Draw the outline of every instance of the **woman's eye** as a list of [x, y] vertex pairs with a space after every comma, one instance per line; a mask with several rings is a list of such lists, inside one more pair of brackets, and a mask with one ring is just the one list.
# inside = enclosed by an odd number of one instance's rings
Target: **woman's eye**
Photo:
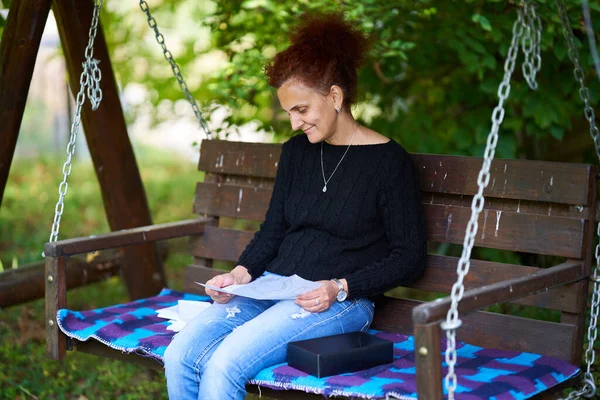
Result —
[[298, 110], [300, 114], [305, 114], [307, 111], [307, 109], [305, 108], [301, 109]]

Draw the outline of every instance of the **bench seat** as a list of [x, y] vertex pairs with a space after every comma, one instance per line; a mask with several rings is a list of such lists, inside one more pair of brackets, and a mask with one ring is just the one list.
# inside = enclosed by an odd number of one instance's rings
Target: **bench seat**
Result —
[[[71, 347], [85, 349], [89, 342], [97, 341], [124, 354], [130, 354], [140, 359], [146, 359], [151, 367], [162, 368], [162, 355], [175, 333], [166, 329], [169, 321], [157, 317], [155, 310], [177, 304], [177, 300], [191, 300], [208, 301], [208, 297], [165, 289], [159, 295], [124, 304], [86, 311], [59, 310], [57, 322], [60, 328], [71, 340]], [[462, 376], [456, 398], [470, 400], [495, 398], [500, 399], [526, 399], [572, 379], [579, 374], [579, 369], [565, 361], [532, 353], [490, 349], [459, 342], [457, 371]], [[417, 398], [414, 341], [413, 336], [371, 329], [370, 333], [394, 342], [394, 363], [380, 366], [354, 373], [317, 378], [283, 364], [273, 366], [260, 372], [250, 383], [261, 388], [280, 390], [301, 390], [307, 393], [329, 396], [335, 395], [374, 399], [390, 397], [413, 399]], [[441, 340], [441, 350], [445, 351], [445, 340]]]
[[[596, 216], [597, 169], [591, 165], [521, 160], [493, 160], [490, 170], [490, 183], [484, 192], [486, 199], [481, 215], [463, 298], [458, 306], [463, 325], [456, 332], [458, 340], [468, 344], [460, 349], [497, 349], [495, 354], [536, 354], [537, 360], [553, 360], [573, 372], [547, 372], [546, 366], [522, 379], [504, 382], [514, 371], [527, 366], [515, 361], [490, 361], [507, 369], [493, 370], [485, 362], [477, 367], [471, 356], [459, 357], [457, 398], [478, 399], [464, 394], [487, 382], [503, 388], [505, 395], [490, 395], [497, 399], [552, 398], [563, 388], [577, 383], [579, 377], [574, 366], [581, 363]], [[67, 308], [66, 288], [68, 259], [73, 256], [96, 250], [133, 246], [174, 238], [188, 237], [193, 263], [185, 268], [183, 289], [186, 293], [203, 294], [193, 282], [203, 282], [233, 266], [263, 219], [269, 203], [281, 148], [279, 144], [216, 141], [203, 141], [198, 169], [203, 172], [196, 187], [193, 204], [196, 219], [60, 241], [46, 244], [46, 276], [47, 355], [56, 360], [64, 359], [67, 348], [162, 369], [157, 357], [139, 357], [145, 352], [138, 348], [115, 350], [91, 340], [82, 342], [58, 329], [57, 310]], [[387, 294], [377, 305], [372, 328], [379, 331], [392, 332], [407, 345], [413, 336], [418, 356], [411, 352], [398, 358], [396, 362], [413, 362], [412, 366], [388, 370], [384, 378], [369, 375], [363, 386], [375, 381], [390, 385], [389, 393], [399, 395], [399, 381], [406, 369], [416, 370], [416, 379], [407, 384], [414, 396], [418, 386], [419, 399], [442, 400], [445, 373], [443, 332], [440, 327], [450, 306], [450, 298], [438, 299], [450, 293], [455, 282], [459, 251], [471, 213], [471, 204], [477, 189], [477, 180], [482, 158], [425, 154], [411, 154], [420, 179], [421, 197], [429, 246], [427, 267], [422, 279]], [[294, 399], [317, 398], [323, 395], [306, 392], [339, 393], [339, 387], [316, 381], [311, 387], [298, 382], [298, 377], [280, 375], [284, 367], [263, 373], [270, 379], [256, 380], [248, 389], [265, 393], [271, 388], [302, 389], [273, 391], [274, 398]], [[146, 322], [131, 317], [129, 323], [140, 325], [146, 341], [155, 333]], [[399, 380], [389, 383], [387, 374]], [[163, 337], [165, 348], [170, 339]]]

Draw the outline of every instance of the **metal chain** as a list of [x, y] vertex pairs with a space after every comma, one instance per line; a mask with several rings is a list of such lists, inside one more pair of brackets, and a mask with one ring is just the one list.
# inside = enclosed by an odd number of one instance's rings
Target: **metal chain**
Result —
[[[598, 316], [600, 309], [600, 284], [599, 280], [600, 270], [600, 244], [598, 244], [595, 251], [596, 265], [592, 272], [590, 279], [593, 283], [592, 302], [591, 300], [590, 322], [587, 333], [588, 337], [588, 347], [585, 352], [585, 360], [587, 367], [583, 379], [583, 386], [578, 390], [571, 392], [566, 399], [571, 400], [583, 397], [590, 398], [594, 398], [596, 394], [596, 388], [593, 376], [591, 372], [591, 368], [595, 360], [594, 343], [597, 337], [597, 328]], [[564, 0], [556, 0], [557, 9], [558, 9], [564, 37], [566, 39], [569, 51], [569, 56], [574, 65], [574, 76], [580, 87], [579, 92], [579, 96], [584, 104], [584, 114], [590, 126], [590, 134], [593, 140], [597, 156], [600, 161], [600, 139], [599, 130], [596, 124], [594, 110], [590, 104], [590, 98], [589, 91], [585, 84], [585, 74], [583, 69], [580, 64], [578, 51], [573, 38], [573, 34], [566, 10]], [[598, 234], [600, 237], [600, 222], [597, 229]]]
[[103, 0], [95, 0], [93, 15], [89, 32], [89, 38], [87, 46], [85, 50], [85, 62], [82, 64], [83, 70], [80, 77], [80, 89], [76, 98], [76, 108], [70, 134], [70, 138], [67, 147], [67, 159], [62, 168], [63, 175], [63, 179], [58, 188], [59, 198], [55, 208], [55, 212], [49, 242], [57, 241], [60, 228], [60, 223], [64, 208], [64, 201], [68, 188], [68, 178], [72, 169], [72, 158], [75, 152], [76, 139], [78, 134], [81, 121], [81, 115], [82, 109], [85, 99], [85, 91], [87, 86], [88, 92], [88, 96], [92, 105], [93, 110], [97, 109], [102, 99], [102, 92], [100, 88], [101, 73], [98, 67], [99, 60], [93, 59], [94, 43], [96, 37], [100, 11]]
[[180, 68], [174, 59], [171, 53], [166, 46], [164, 36], [160, 33], [155, 19], [151, 15], [148, 3], [144, 0], [140, 0], [139, 4], [142, 11], [146, 14], [149, 27], [153, 29], [158, 43], [162, 48], [164, 57], [170, 64], [174, 75], [178, 82], [180, 87], [191, 106], [208, 140], [212, 138], [212, 134], [205, 119], [202, 114], [194, 98], [191, 94], [181, 72]]
[[92, 110], [97, 110], [99, 106], [102, 99], [102, 92], [100, 86], [101, 75], [101, 71], [98, 65], [100, 61], [96, 59], [88, 58], [83, 65], [84, 70], [86, 70], [86, 80], [85, 84], [87, 87], [87, 94], [92, 106]]
[[532, 90], [536, 90], [538, 86], [535, 78], [537, 73], [541, 68], [540, 43], [541, 41], [541, 20], [535, 11], [535, 7], [531, 4], [525, 3], [524, 6], [524, 22], [523, 20], [524, 33], [521, 40], [521, 45], [525, 59], [522, 65], [522, 72], [526, 81]]
[[[512, 33], [513, 35], [504, 66], [504, 77], [497, 91], [499, 102], [492, 114], [492, 127], [487, 139], [482, 167], [477, 178], [478, 190], [472, 201], [470, 219], [466, 229], [462, 254], [457, 266], [457, 280], [454, 284], [451, 291], [451, 304], [445, 320], [440, 326], [446, 331], [447, 343], [445, 358], [448, 369], [444, 382], [450, 400], [454, 400], [454, 393], [457, 387], [457, 378], [454, 368], [457, 360], [456, 345], [456, 331], [462, 324], [458, 314], [458, 304], [464, 293], [463, 279], [468, 273], [470, 266], [470, 258], [478, 228], [478, 219], [485, 203], [483, 192], [490, 182], [490, 167], [493, 160], [498, 139], [499, 128], [503, 121], [505, 112], [503, 106], [510, 93], [511, 88], [510, 80], [513, 73], [520, 43], [525, 55], [525, 63], [523, 67], [523, 72], [529, 85], [533, 89], [538, 88], [534, 78], [541, 65], [541, 59], [539, 55], [539, 45], [541, 34], [541, 23], [535, 12], [534, 7], [526, 0], [523, 9], [518, 9], [518, 16], [513, 26]], [[524, 32], [527, 37], [523, 39]]]

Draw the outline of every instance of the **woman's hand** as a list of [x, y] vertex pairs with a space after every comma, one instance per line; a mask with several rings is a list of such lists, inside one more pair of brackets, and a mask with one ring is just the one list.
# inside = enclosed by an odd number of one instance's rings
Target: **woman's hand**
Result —
[[[235, 284], [246, 284], [251, 281], [251, 277], [246, 268], [242, 266], [238, 265], [229, 273], [218, 275], [206, 282], [206, 284], [220, 288], [226, 287]], [[221, 304], [227, 303], [235, 295], [216, 291], [205, 287], [206, 294], [212, 298], [214, 302]]]
[[317, 313], [325, 311], [335, 302], [338, 292], [338, 286], [333, 281], [327, 280], [317, 281], [317, 283], [321, 283], [320, 287], [310, 292], [297, 296], [295, 302], [305, 310], [312, 313]]
[[[235, 284], [235, 280], [231, 273], [227, 273], [218, 275], [211, 279], [206, 282], [206, 284], [220, 288], [226, 287]], [[227, 293], [219, 292], [205, 287], [206, 294], [211, 297], [214, 302], [221, 304], [227, 303], [234, 296]]]

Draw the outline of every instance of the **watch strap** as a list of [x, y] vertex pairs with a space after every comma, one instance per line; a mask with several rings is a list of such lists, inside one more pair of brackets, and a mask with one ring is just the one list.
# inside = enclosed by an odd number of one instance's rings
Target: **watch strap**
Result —
[[336, 278], [332, 279], [331, 279], [338, 287], [338, 293], [344, 290], [344, 288], [342, 282], [338, 279], [334, 279]]

